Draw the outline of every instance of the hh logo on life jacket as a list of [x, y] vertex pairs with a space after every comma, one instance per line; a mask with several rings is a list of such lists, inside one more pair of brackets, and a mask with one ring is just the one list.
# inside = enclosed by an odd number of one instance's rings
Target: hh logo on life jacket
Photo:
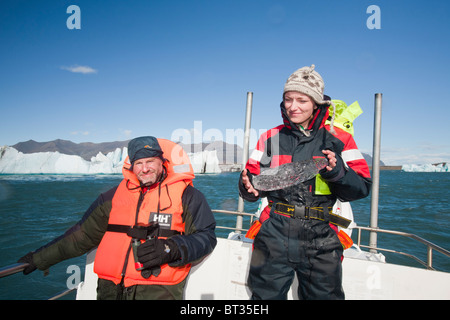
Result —
[[156, 212], [151, 212], [149, 222], [156, 221], [158, 222], [161, 228], [166, 229], [171, 229], [172, 219], [172, 214], [162, 213], [157, 214]]

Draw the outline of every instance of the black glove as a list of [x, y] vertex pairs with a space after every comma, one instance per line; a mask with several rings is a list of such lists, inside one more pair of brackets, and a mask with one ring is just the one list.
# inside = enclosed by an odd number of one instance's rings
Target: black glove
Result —
[[150, 239], [145, 242], [138, 247], [137, 251], [137, 255], [139, 260], [143, 265], [145, 269], [150, 269], [168, 263], [175, 261], [181, 258], [181, 254], [177, 244], [173, 240], [167, 239]]
[[26, 275], [27, 275], [36, 270], [37, 268], [34, 263], [33, 260], [33, 252], [30, 252], [28, 253], [17, 261], [19, 263], [28, 263], [29, 265], [23, 270], [23, 274]]

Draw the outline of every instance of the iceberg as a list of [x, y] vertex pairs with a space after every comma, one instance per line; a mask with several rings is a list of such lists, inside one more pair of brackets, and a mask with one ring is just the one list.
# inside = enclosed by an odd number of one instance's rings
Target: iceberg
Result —
[[[77, 155], [68, 155], [57, 152], [44, 152], [25, 154], [12, 147], [5, 146], [0, 148], [0, 174], [121, 174], [123, 163], [128, 154], [126, 146], [122, 149], [118, 148], [114, 151], [110, 152], [106, 155], [100, 152], [88, 161]], [[213, 151], [205, 151], [188, 155], [190, 159], [195, 173], [220, 173], [219, 161], [215, 150]]]
[[444, 162], [445, 163], [433, 164], [416, 165], [412, 164], [408, 165], [403, 165], [401, 170], [407, 172], [449, 172], [449, 168], [448, 164]]
[[194, 153], [188, 153], [191, 163], [193, 167], [194, 173], [220, 173], [221, 171], [219, 164], [219, 160], [217, 156], [217, 150], [203, 150], [205, 151]]

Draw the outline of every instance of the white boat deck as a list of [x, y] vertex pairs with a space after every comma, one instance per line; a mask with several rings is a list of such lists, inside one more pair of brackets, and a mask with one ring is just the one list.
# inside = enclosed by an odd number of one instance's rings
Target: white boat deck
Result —
[[[433, 299], [446, 300], [450, 299], [450, 273], [403, 266], [386, 263], [382, 254], [372, 254], [368, 252], [361, 251], [356, 245], [344, 252], [343, 269], [343, 287], [348, 300], [422, 300]], [[249, 263], [253, 244], [244, 241], [218, 238], [216, 249], [200, 263], [193, 267], [188, 279], [185, 294], [185, 299], [192, 300], [248, 300], [251, 296], [246, 284]], [[79, 286], [77, 292], [77, 299], [82, 300], [96, 299], [97, 276], [93, 271], [93, 263], [95, 255], [95, 250], [87, 256], [85, 279]], [[297, 281], [295, 280], [288, 295], [288, 299], [296, 299], [296, 291]]]

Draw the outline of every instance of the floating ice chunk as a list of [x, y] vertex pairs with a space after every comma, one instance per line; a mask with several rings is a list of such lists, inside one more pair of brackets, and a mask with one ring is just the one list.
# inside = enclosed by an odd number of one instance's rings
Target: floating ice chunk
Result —
[[402, 167], [402, 171], [409, 172], [450, 172], [449, 170], [448, 163], [441, 163], [437, 164], [433, 164], [415, 165], [414, 164], [410, 165], [403, 165]]

